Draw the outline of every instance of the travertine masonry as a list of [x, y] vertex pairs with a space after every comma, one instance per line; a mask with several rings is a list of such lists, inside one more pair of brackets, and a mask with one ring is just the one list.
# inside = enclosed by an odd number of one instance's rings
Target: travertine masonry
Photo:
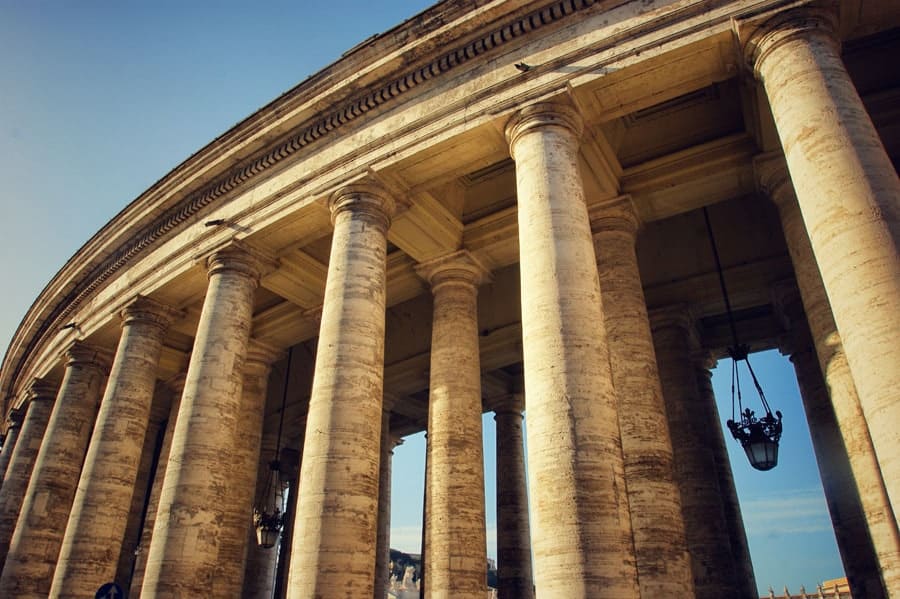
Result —
[[57, 387], [48, 381], [36, 378], [27, 389], [28, 401], [19, 439], [10, 458], [10, 463], [6, 471], [0, 491], [0, 570], [2, 570], [32, 472], [35, 460], [41, 445], [57, 392]]
[[251, 339], [244, 364], [243, 381], [239, 410], [234, 425], [233, 436], [232, 473], [228, 483], [227, 496], [222, 500], [225, 512], [218, 555], [218, 572], [214, 585], [216, 595], [223, 597], [240, 597], [243, 587], [246, 555], [251, 538], [255, 543], [255, 534], [251, 534], [253, 509], [261, 447], [262, 431], [268, 381], [272, 363], [281, 357], [278, 350]]
[[254, 293], [262, 266], [260, 260], [244, 248], [234, 245], [218, 251], [207, 260], [209, 283], [202, 311], [174, 432], [143, 581], [142, 596], [151, 597], [183, 596], [223, 597], [214, 584], [219, 573], [218, 553], [221, 547], [228, 511], [227, 497], [233, 476], [234, 434], [240, 403], [244, 365], [249, 337]]
[[393, 451], [396, 446], [402, 443], [402, 439], [395, 438], [391, 431], [390, 423], [391, 409], [395, 403], [396, 397], [385, 395], [383, 402], [381, 451], [379, 481], [378, 526], [374, 583], [374, 597], [381, 599], [386, 596], [388, 586], [390, 565], [390, 538], [392, 465]]
[[125, 534], [149, 418], [162, 342], [166, 329], [176, 313], [148, 298], [139, 297], [122, 310], [123, 327], [119, 344], [88, 449], [62, 545], [50, 593], [51, 597], [87, 597], [105, 583], [115, 579], [119, 555]]
[[525, 470], [525, 460], [522, 428], [524, 401], [524, 394], [513, 394], [494, 405], [496, 432], [497, 519], [497, 543], [498, 599], [534, 599], [531, 541]]
[[900, 279], [900, 181], [842, 61], [835, 32], [834, 14], [803, 9], [782, 13], [763, 25], [750, 41], [747, 50], [752, 66], [765, 87], [803, 218], [842, 341], [894, 513], [900, 512], [900, 451], [896, 423], [900, 421], [900, 401], [896, 400], [900, 381]]
[[334, 227], [313, 384], [307, 419], [287, 595], [291, 599], [318, 597], [352, 598], [373, 596], [377, 519], [383, 388], [387, 231], [395, 204], [383, 189], [374, 185], [357, 185], [340, 190], [330, 201]]
[[66, 370], [31, 476], [0, 580], [0, 597], [47, 597], [51, 583], [91, 432], [110, 358], [105, 351], [76, 341], [66, 353]]
[[570, 107], [556, 104], [536, 104], [523, 109], [507, 124], [506, 135], [516, 164], [525, 388], [528, 404], [526, 415], [536, 594], [544, 599], [626, 599], [639, 596], [625, 484], [616, 397], [612, 382], [595, 257], [577, 156], [582, 121]]
[[[813, 439], [830, 439], [830, 434], [816, 429], [833, 426], [838, 427], [843, 447], [838, 446], [840, 439], [828, 442], [835, 447], [829, 454], [842, 461], [846, 457], [865, 517], [865, 521], [880, 567], [887, 596], [895, 596], [900, 588], [900, 534], [894, 512], [888, 498], [885, 485], [856, 389], [821, 277], [797, 201], [783, 161], [777, 155], [757, 158], [756, 167], [761, 186], [778, 208], [786, 241], [794, 267], [797, 284], [821, 371], [826, 379], [830, 405], [815, 409], [816, 415], [805, 405]], [[860, 552], [848, 548], [841, 551], [851, 559], [857, 558]], [[835, 493], [844, 493], [845, 485], [835, 482]], [[819, 466], [832, 471], [838, 467], [829, 462]], [[860, 536], [852, 532], [845, 535], [849, 541]], [[845, 508], [841, 513], [849, 514]]]
[[3, 440], [2, 450], [0, 450], [0, 488], [2, 488], [2, 482], [8, 467], [21, 429], [23, 414], [22, 410], [15, 410], [10, 412], [5, 437]]
[[707, 412], [710, 407], [701, 397], [693, 357], [698, 348], [693, 318], [685, 307], [675, 306], [650, 312], [655, 350], [674, 452], [676, 479], [679, 487], [687, 544], [691, 557], [696, 599], [718, 599], [722, 597], [739, 597], [737, 579], [723, 497], [720, 493], [716, 460], [708, 429], [712, 418]]
[[433, 599], [482, 599], [487, 591], [485, 570], [487, 561], [483, 461], [481, 379], [477, 314], [477, 287], [487, 276], [486, 270], [464, 250], [422, 265], [418, 271], [430, 283], [434, 297], [432, 333], [428, 423], [429, 465], [426, 481], [428, 512], [425, 524], [425, 570], [428, 577], [424, 596]]
[[638, 221], [631, 199], [627, 195], [594, 207], [591, 214], [601, 293], [613, 377], [618, 401], [624, 463], [641, 595], [645, 597], [666, 596], [689, 596], [693, 591], [693, 582], [677, 485], [674, 478], [672, 446], [659, 379], [645, 300], [635, 250]]

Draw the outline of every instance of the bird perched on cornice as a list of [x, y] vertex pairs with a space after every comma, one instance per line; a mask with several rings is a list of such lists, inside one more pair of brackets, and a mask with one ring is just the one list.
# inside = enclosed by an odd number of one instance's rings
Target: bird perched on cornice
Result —
[[514, 66], [521, 72], [525, 72], [529, 71], [532, 67], [524, 62], [519, 62], [521, 63], [515, 63]]

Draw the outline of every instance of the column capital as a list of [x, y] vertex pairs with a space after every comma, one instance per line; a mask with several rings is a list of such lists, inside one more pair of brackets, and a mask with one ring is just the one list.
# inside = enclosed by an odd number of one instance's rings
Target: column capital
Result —
[[743, 50], [745, 59], [758, 79], [762, 79], [761, 67], [773, 51], [785, 43], [796, 39], [817, 37], [834, 45], [836, 50], [839, 44], [837, 33], [837, 18], [836, 3], [825, 2], [817, 5], [799, 7], [780, 12], [754, 25], [746, 24], [742, 27], [741, 36], [745, 40]]
[[54, 401], [58, 392], [58, 385], [54, 384], [46, 379], [42, 378], [34, 378], [26, 390], [26, 397], [28, 401], [49, 400]]
[[174, 395], [180, 396], [184, 389], [186, 381], [186, 372], [182, 372], [174, 376], [165, 382], [166, 386], [171, 390]]
[[259, 364], [268, 368], [277, 361], [285, 357], [286, 354], [280, 349], [251, 337], [248, 342], [245, 363], [254, 363]]
[[501, 414], [516, 414], [521, 416], [525, 408], [525, 397], [524, 393], [511, 393], [496, 400], [492, 406], [492, 410], [496, 415]]
[[794, 196], [792, 183], [784, 155], [780, 152], [768, 152], [754, 157], [753, 166], [758, 189], [781, 209], [783, 204], [788, 198]]
[[524, 107], [514, 114], [505, 126], [505, 135], [510, 148], [510, 153], [514, 159], [515, 147], [519, 139], [524, 135], [536, 129], [547, 127], [559, 127], [568, 130], [571, 134], [573, 140], [579, 140], [583, 130], [583, 119], [575, 108], [569, 105], [553, 102], [540, 102]]
[[697, 333], [696, 328], [697, 319], [693, 309], [687, 304], [675, 304], [656, 308], [648, 310], [648, 314], [652, 331], [660, 329], [673, 327], [681, 329], [692, 336], [696, 337]]
[[470, 285], [474, 288], [481, 284], [490, 280], [489, 270], [473, 255], [465, 250], [460, 250], [420, 264], [415, 269], [417, 273], [430, 284], [434, 293], [441, 285], [449, 283]]
[[588, 211], [593, 235], [603, 232], [619, 232], [636, 236], [637, 232], [643, 224], [630, 195], [623, 195], [590, 206]]
[[371, 180], [363, 180], [352, 183], [340, 188], [331, 195], [328, 202], [333, 225], [340, 213], [347, 211], [362, 215], [383, 227], [384, 232], [390, 227], [391, 220], [397, 208], [395, 200], [386, 188], [378, 182]]
[[251, 246], [245, 242], [235, 239], [231, 239], [225, 244], [212, 250], [204, 255], [208, 277], [221, 272], [228, 271], [240, 273], [252, 279], [258, 284], [260, 278], [277, 267], [277, 261], [265, 252]]
[[66, 367], [77, 365], [91, 366], [99, 369], [108, 372], [112, 362], [112, 353], [104, 349], [79, 341], [75, 341], [63, 352], [66, 362]]
[[8, 412], [7, 417], [8, 424], [7, 427], [7, 432], [13, 428], [19, 428], [23, 422], [24, 416], [24, 409], [21, 407], [17, 408], [13, 408]]
[[146, 296], [138, 295], [125, 304], [120, 313], [124, 325], [135, 323], [146, 323], [165, 330], [177, 319], [183, 315], [183, 313]]

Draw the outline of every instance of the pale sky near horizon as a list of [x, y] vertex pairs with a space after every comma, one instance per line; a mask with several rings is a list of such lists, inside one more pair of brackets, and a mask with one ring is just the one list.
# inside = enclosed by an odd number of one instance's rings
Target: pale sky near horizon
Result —
[[[428, 1], [364, 2], [360, 0], [251, 3], [243, 2], [34, 1], [0, 0], [0, 203], [3, 216], [0, 226], [0, 351], [4, 351], [32, 301], [71, 255], [114, 215], [175, 166], [237, 122], [334, 60], [360, 41], [388, 29], [432, 4]], [[770, 473], [752, 472], [736, 442], [728, 440], [750, 543], [759, 587], [815, 588], [816, 583], [842, 574], [792, 370], [784, 358], [770, 352], [752, 357], [771, 403], [785, 413], [785, 431], [779, 467]], [[393, 547], [418, 553], [424, 457], [422, 435], [415, 435], [396, 450], [394, 466]], [[485, 415], [485, 432], [489, 538], [495, 558], [493, 490], [493, 420]], [[729, 406], [729, 365], [723, 362], [714, 380], [721, 406]], [[730, 407], [721, 407], [723, 420], [729, 417]]]

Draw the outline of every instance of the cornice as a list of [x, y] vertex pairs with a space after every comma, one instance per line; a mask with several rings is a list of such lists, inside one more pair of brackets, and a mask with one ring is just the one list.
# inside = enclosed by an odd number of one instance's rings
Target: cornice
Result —
[[[50, 331], [55, 330], [81, 305], [124, 267], [148, 248], [167, 236], [212, 204], [309, 146], [367, 114], [397, 100], [423, 84], [506, 44], [593, 6], [603, 0], [558, 0], [489, 28], [483, 33], [389, 80], [376, 88], [362, 93], [320, 116], [308, 120], [291, 135], [233, 168], [178, 202], [119, 246], [113, 253], [80, 277], [78, 283], [61, 298], [40, 323], [23, 349], [8, 381], [16, 380], [27, 357]], [[280, 98], [256, 114], [273, 110]], [[356, 51], [354, 47], [345, 56], [352, 56]], [[302, 83], [297, 90], [305, 87]]]

